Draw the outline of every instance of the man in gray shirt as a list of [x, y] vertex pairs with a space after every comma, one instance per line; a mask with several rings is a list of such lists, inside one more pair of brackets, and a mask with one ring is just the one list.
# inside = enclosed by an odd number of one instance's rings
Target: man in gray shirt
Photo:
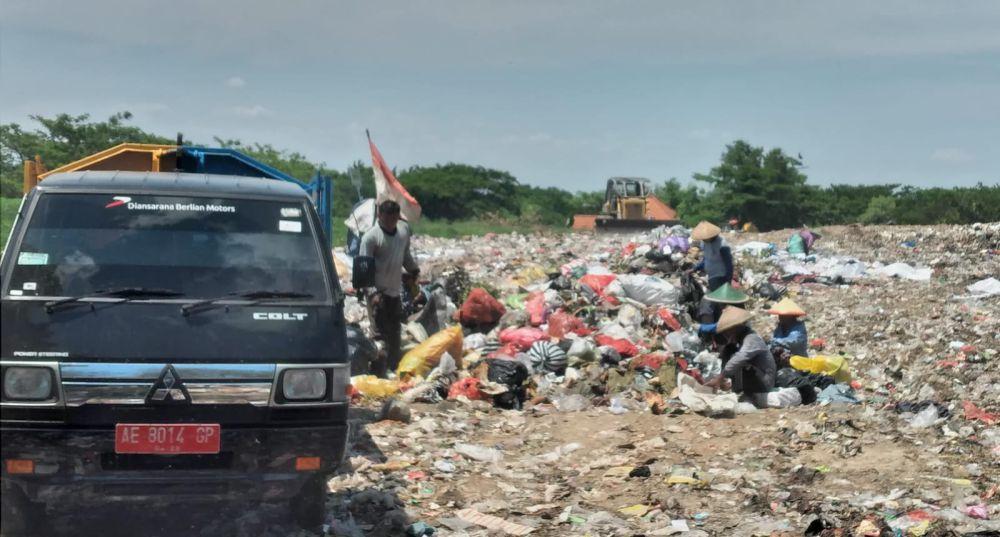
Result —
[[717, 388], [721, 386], [724, 379], [731, 379], [733, 393], [740, 393], [758, 408], [766, 408], [767, 404], [766, 395], [774, 386], [776, 374], [776, 364], [768, 346], [758, 334], [747, 325], [752, 316], [748, 311], [728, 305], [723, 312], [717, 324], [717, 335], [729, 344], [719, 353], [724, 365], [721, 374], [705, 383], [706, 386]]
[[375, 287], [365, 290], [369, 309], [369, 314], [375, 338], [383, 341], [386, 346], [372, 366], [372, 373], [385, 379], [388, 370], [395, 370], [400, 359], [402, 308], [400, 297], [401, 292], [403, 269], [414, 278], [419, 274], [419, 269], [410, 252], [411, 231], [408, 223], [400, 220], [400, 207], [395, 201], [383, 201], [378, 207], [378, 224], [366, 232], [362, 238], [359, 255], [373, 257], [375, 266]]

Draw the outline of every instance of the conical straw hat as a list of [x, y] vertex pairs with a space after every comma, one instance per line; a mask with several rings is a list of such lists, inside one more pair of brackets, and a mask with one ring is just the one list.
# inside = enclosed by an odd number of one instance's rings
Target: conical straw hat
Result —
[[793, 301], [789, 298], [786, 297], [772, 307], [768, 312], [773, 315], [802, 317], [806, 315], [806, 312]]
[[692, 230], [691, 237], [694, 240], [710, 240], [717, 236], [721, 233], [721, 229], [717, 226], [707, 221], [702, 221]]
[[752, 314], [748, 311], [734, 306], [729, 306], [724, 309], [716, 326], [716, 333], [722, 333], [729, 329], [746, 323], [752, 318]]
[[726, 283], [714, 291], [704, 296], [706, 299], [712, 302], [727, 304], [743, 304], [749, 301], [749, 296], [742, 292], [734, 288], [728, 283]]

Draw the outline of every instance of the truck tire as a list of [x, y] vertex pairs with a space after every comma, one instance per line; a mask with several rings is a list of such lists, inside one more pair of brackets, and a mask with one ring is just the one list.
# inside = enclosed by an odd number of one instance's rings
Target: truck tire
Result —
[[35, 535], [45, 535], [47, 524], [44, 505], [31, 502], [19, 487], [11, 485], [12, 486], [3, 486], [2, 494], [0, 494], [0, 533], [4, 537], [25, 537]]
[[303, 529], [313, 531], [317, 530], [324, 523], [326, 512], [327, 480], [325, 476], [316, 476], [309, 479], [302, 487], [300, 491], [291, 501], [290, 510], [294, 522]]

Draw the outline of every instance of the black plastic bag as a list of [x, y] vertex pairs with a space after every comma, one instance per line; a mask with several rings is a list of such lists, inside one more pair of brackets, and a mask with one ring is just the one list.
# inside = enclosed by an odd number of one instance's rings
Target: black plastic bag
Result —
[[525, 365], [517, 361], [502, 359], [486, 359], [488, 367], [487, 376], [489, 381], [507, 386], [507, 392], [494, 396], [493, 405], [499, 408], [510, 409], [520, 409], [526, 398], [526, 390], [524, 384], [529, 377], [528, 369]]

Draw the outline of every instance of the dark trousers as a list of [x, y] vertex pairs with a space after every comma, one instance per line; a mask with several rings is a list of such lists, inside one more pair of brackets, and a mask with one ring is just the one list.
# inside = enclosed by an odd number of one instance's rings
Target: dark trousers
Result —
[[[767, 394], [774, 384], [773, 379], [769, 382], [764, 373], [756, 368], [751, 366], [747, 366], [737, 372], [731, 380], [732, 384], [732, 392], [739, 394], [745, 399], [752, 403], [757, 408], [767, 408]], [[728, 357], [722, 359], [724, 368], [728, 361]]]
[[386, 378], [388, 370], [395, 370], [401, 358], [401, 335], [402, 303], [400, 298], [380, 293], [380, 299], [378, 304], [373, 306], [369, 303], [369, 318], [371, 319], [374, 339], [384, 342], [384, 348], [379, 353], [371, 368], [371, 373], [381, 378]]

